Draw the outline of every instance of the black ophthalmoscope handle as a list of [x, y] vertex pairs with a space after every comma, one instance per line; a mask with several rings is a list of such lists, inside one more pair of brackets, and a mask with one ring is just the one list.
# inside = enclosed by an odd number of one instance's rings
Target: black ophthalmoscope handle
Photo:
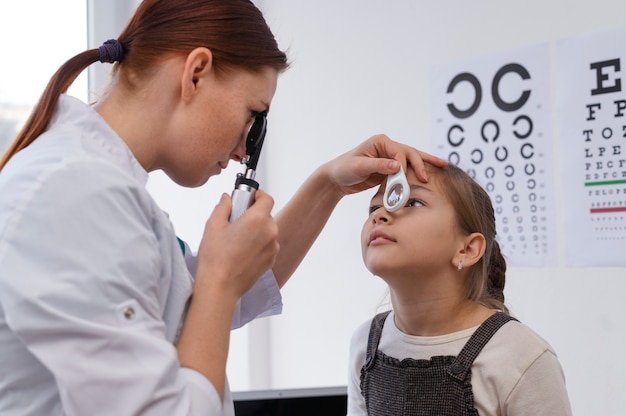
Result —
[[238, 219], [253, 203], [256, 190], [259, 188], [259, 183], [255, 180], [256, 170], [267, 127], [266, 112], [262, 112], [257, 115], [254, 122], [251, 127], [246, 140], [246, 150], [247, 160], [244, 161], [247, 167], [245, 174], [238, 174], [232, 194], [232, 208], [229, 220], [231, 223]]

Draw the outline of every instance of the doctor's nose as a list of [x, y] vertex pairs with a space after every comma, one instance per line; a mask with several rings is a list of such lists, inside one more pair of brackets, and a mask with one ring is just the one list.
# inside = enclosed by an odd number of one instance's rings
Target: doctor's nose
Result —
[[240, 141], [238, 145], [231, 153], [231, 159], [236, 161], [239, 162], [244, 158], [246, 157], [246, 142], [245, 137], [244, 139]]

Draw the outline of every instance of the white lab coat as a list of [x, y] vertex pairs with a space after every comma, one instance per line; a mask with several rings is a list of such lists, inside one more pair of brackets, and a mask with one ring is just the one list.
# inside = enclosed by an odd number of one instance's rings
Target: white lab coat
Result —
[[[175, 347], [193, 281], [193, 259], [188, 249], [184, 257], [170, 222], [145, 189], [148, 176], [121, 139], [91, 107], [70, 96], [62, 96], [49, 130], [26, 149], [16, 155], [0, 174], [0, 415], [201, 415], [233, 415], [233, 407], [228, 385], [225, 400], [221, 402], [213, 385], [198, 372], [180, 367]], [[239, 326], [258, 316], [280, 313], [282, 305], [276, 281], [270, 271], [242, 300], [233, 324]]]

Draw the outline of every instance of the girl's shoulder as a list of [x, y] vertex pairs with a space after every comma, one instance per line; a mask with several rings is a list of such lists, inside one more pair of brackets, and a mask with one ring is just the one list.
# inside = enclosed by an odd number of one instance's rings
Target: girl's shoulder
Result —
[[508, 374], [516, 373], [523, 374], [532, 367], [544, 367], [548, 371], [561, 368], [555, 351], [548, 341], [527, 325], [521, 322], [512, 320], [501, 327], [484, 347], [474, 362], [478, 367], [495, 369], [499, 368], [507, 369]]
[[534, 330], [523, 322], [516, 320], [511, 320], [500, 328], [494, 335], [490, 343], [494, 344], [491, 346], [504, 347], [521, 352], [524, 351], [531, 353], [540, 354], [546, 351], [553, 351], [552, 346], [541, 336]]
[[539, 406], [532, 414], [571, 414], [565, 384], [564, 374], [556, 353], [550, 344], [533, 329], [521, 322], [511, 320], [498, 330], [476, 358], [472, 367], [472, 380], [476, 401], [485, 414], [496, 414], [497, 409], [493, 406], [508, 408], [512, 414], [517, 409], [534, 409]]

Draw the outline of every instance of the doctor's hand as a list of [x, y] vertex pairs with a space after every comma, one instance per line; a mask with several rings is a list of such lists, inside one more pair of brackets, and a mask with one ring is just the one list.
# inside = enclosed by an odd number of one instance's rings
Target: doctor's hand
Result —
[[408, 160], [418, 179], [423, 182], [427, 182], [428, 178], [424, 166], [424, 161], [442, 167], [448, 163], [444, 160], [406, 145], [393, 141], [385, 135], [380, 134], [373, 136], [352, 150], [326, 163], [322, 168], [326, 170], [329, 177], [335, 184], [341, 196], [359, 192], [380, 184], [385, 179], [387, 175], [395, 173], [402, 167], [406, 168]]
[[231, 198], [224, 194], [206, 224], [203, 237], [198, 252], [198, 264], [192, 293], [178, 343], [176, 347], [181, 366], [193, 369], [203, 375], [211, 382], [221, 398], [223, 398], [226, 380], [225, 372], [229, 346], [231, 323], [238, 299], [256, 283], [262, 274], [273, 266], [279, 247], [277, 240], [278, 228], [270, 214], [274, 199], [260, 190], [255, 193], [255, 203], [233, 223], [228, 223], [232, 205]]
[[232, 206], [232, 201], [229, 195], [224, 194], [206, 224], [203, 237], [198, 252], [198, 269], [196, 279], [212, 279], [212, 284], [217, 284], [227, 292], [239, 298], [253, 286], [264, 272], [272, 268], [279, 250], [279, 245], [277, 241], [278, 228], [271, 214], [274, 202], [272, 198], [261, 190], [255, 192], [255, 202], [233, 223], [228, 222]]

